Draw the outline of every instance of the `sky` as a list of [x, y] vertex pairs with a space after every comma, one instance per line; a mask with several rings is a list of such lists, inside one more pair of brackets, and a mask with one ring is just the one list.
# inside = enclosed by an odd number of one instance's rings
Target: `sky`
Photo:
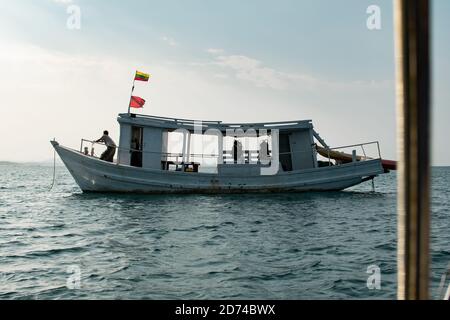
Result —
[[[151, 73], [150, 83], [137, 83], [135, 94], [148, 100], [142, 113], [154, 115], [232, 122], [253, 122], [312, 119], [316, 129], [330, 146], [338, 146], [378, 140], [383, 158], [396, 159], [393, 12], [392, 0], [350, 0], [342, 1], [320, 0], [245, 0], [126, 1], [114, 0], [0, 0], [0, 95], [1, 137], [0, 160], [25, 162], [50, 160], [54, 155], [49, 140], [55, 138], [63, 145], [79, 149], [80, 138], [97, 139], [106, 128], [115, 141], [119, 141], [118, 113], [127, 111], [133, 77], [135, 70]], [[433, 165], [450, 165], [450, 150], [448, 146], [450, 110], [450, 0], [433, 0]], [[380, 8], [381, 29], [369, 30], [367, 8], [373, 4]], [[73, 28], [74, 9], [80, 11], [79, 28]]]

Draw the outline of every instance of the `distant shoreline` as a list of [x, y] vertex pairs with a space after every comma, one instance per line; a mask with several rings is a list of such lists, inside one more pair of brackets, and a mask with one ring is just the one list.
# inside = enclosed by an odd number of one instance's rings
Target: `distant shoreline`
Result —
[[[0, 161], [0, 166], [13, 165], [53, 165], [53, 160], [51, 161], [37, 161], [23, 162], [5, 161]], [[63, 165], [63, 164], [58, 158], [56, 161], [56, 165]]]
[[8, 161], [0, 161], [0, 165], [9, 165], [20, 164], [20, 163]]

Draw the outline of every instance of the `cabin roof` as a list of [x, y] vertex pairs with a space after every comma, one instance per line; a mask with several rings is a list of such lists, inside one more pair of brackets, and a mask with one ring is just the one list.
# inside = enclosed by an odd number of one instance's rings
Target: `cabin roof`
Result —
[[274, 122], [254, 123], [225, 123], [221, 121], [194, 120], [146, 115], [142, 115], [123, 113], [118, 116], [119, 123], [128, 123], [134, 125], [146, 127], [155, 127], [169, 130], [184, 129], [193, 132], [201, 126], [203, 132], [209, 129], [215, 129], [224, 132], [231, 130], [241, 129], [246, 130], [250, 128], [257, 130], [265, 129], [268, 130], [277, 129], [281, 131], [295, 131], [301, 129], [313, 129], [312, 120], [298, 120]]

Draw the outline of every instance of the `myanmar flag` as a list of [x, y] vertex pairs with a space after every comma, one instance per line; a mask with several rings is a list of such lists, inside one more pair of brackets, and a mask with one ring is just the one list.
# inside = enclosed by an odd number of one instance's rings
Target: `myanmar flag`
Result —
[[130, 105], [131, 108], [143, 108], [144, 104], [145, 104], [145, 100], [137, 96], [131, 96]]
[[150, 77], [150, 74], [148, 74], [138, 71], [136, 71], [135, 78], [135, 80], [142, 81], [148, 81]]

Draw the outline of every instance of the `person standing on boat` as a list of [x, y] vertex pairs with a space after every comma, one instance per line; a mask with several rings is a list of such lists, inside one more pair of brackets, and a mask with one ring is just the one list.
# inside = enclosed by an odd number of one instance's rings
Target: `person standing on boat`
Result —
[[142, 150], [139, 142], [137, 138], [133, 138], [131, 145], [131, 156], [130, 165], [133, 166], [138, 167], [142, 167]]
[[104, 142], [107, 147], [106, 151], [102, 153], [100, 159], [105, 161], [112, 162], [115, 154], [116, 149], [116, 145], [115, 143], [109, 135], [109, 133], [106, 129], [103, 133], [103, 136], [99, 139], [94, 142]]
[[232, 151], [234, 163], [242, 163], [243, 159], [243, 150], [241, 142], [235, 139], [233, 145], [233, 147]]
[[237, 151], [238, 141], [236, 140], [234, 140], [233, 145], [232, 151], [233, 159], [233, 163], [237, 163], [238, 156]]
[[265, 141], [261, 142], [259, 152], [259, 162], [265, 165], [269, 164], [270, 160], [269, 146], [267, 140], [263, 140]]

